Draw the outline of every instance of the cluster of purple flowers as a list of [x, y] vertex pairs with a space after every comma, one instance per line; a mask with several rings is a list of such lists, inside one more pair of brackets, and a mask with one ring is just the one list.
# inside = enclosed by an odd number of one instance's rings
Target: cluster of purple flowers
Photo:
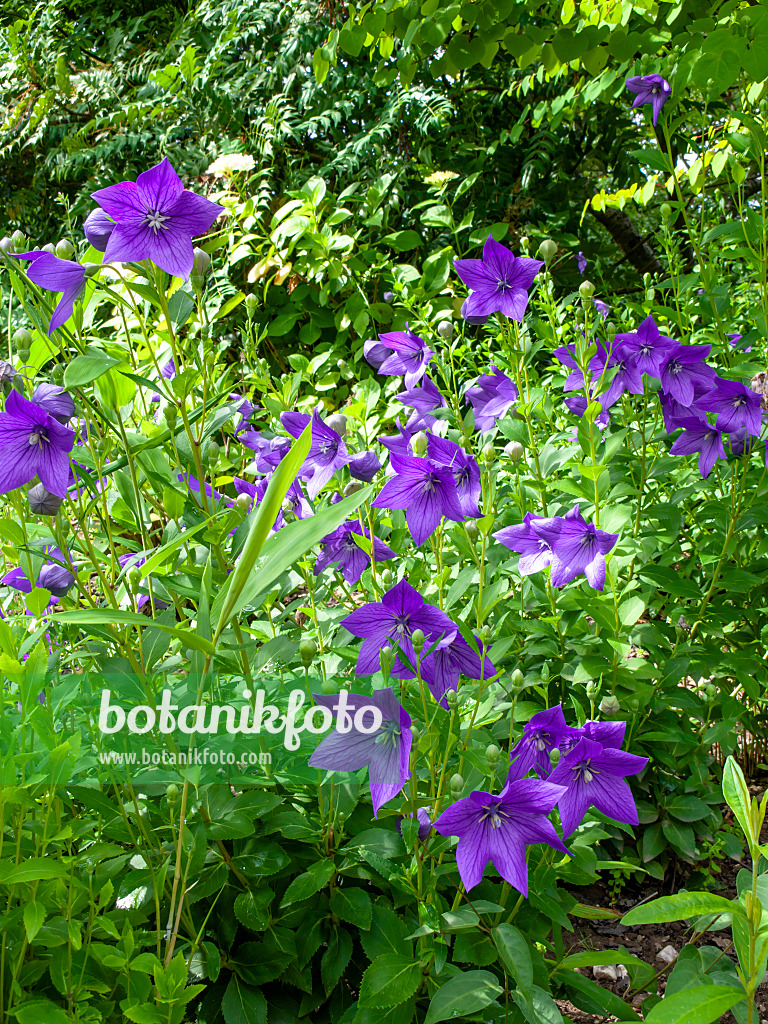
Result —
[[[645, 392], [644, 375], [660, 380], [660, 398], [665, 427], [669, 434], [682, 427], [682, 431], [671, 447], [671, 454], [699, 454], [699, 468], [702, 476], [707, 478], [718, 458], [726, 458], [723, 436], [728, 435], [732, 454], [741, 454], [751, 446], [751, 438], [761, 433], [763, 416], [760, 395], [741, 383], [719, 377], [705, 361], [711, 350], [711, 345], [681, 344], [662, 334], [652, 316], [648, 316], [634, 332], [617, 334], [609, 348], [598, 340], [596, 353], [590, 360], [586, 371], [595, 379], [612, 374], [606, 390], [590, 394], [602, 407], [602, 418], [624, 393], [639, 395]], [[559, 347], [553, 354], [570, 372], [564, 384], [565, 392], [586, 387], [584, 374], [576, 361], [575, 344]], [[707, 420], [708, 412], [717, 416], [714, 425]], [[583, 413], [583, 407], [570, 405], [574, 412]]]
[[[557, 805], [564, 840], [576, 831], [591, 806], [612, 820], [638, 825], [637, 811], [626, 778], [643, 770], [649, 759], [622, 751], [626, 722], [588, 722], [577, 728], [568, 726], [560, 706], [533, 715], [511, 753], [507, 779], [498, 795], [478, 790], [452, 804], [432, 822], [425, 808], [419, 808], [419, 839], [425, 842], [431, 827], [441, 835], [458, 837], [456, 856], [458, 872], [467, 891], [479, 884], [489, 863], [524, 896], [528, 894], [527, 846], [544, 843], [564, 854], [569, 852], [548, 816]], [[413, 738], [410, 717], [397, 701], [391, 687], [375, 691], [373, 695], [315, 696], [316, 702], [336, 715], [350, 716], [343, 730], [335, 729], [319, 743], [308, 764], [313, 767], [338, 771], [355, 771], [367, 766], [375, 816], [383, 804], [397, 795], [411, 776], [410, 760]], [[350, 720], [356, 709], [368, 704], [380, 710], [382, 723], [374, 732], [363, 732]], [[395, 616], [382, 611], [374, 613], [379, 643], [392, 634]], [[416, 608], [425, 624], [433, 621], [425, 607]], [[561, 755], [553, 771], [551, 759], [556, 748]], [[368, 655], [372, 658], [374, 642], [370, 639]], [[532, 769], [537, 773], [535, 778], [526, 777]]]

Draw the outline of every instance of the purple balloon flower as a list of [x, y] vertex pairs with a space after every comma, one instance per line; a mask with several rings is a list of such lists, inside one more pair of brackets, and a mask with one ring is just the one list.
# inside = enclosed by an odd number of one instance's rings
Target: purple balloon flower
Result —
[[[57, 603], [59, 597], [63, 597], [74, 583], [75, 577], [65, 566], [57, 563], [66, 563], [65, 557], [56, 545], [44, 545], [43, 552], [55, 561], [45, 561], [39, 571], [35, 586], [46, 589], [53, 595], [51, 604]], [[29, 594], [32, 590], [32, 586], [25, 572], [20, 566], [7, 573], [0, 579], [0, 583], [20, 592]]]
[[447, 439], [430, 434], [427, 440], [427, 455], [432, 462], [450, 469], [453, 474], [456, 486], [456, 491], [461, 509], [465, 517], [480, 517], [479, 501], [482, 493], [480, 468], [475, 458], [469, 454], [459, 445]]
[[404, 375], [405, 388], [412, 389], [421, 380], [434, 353], [419, 336], [414, 334], [406, 323], [406, 330], [386, 333], [378, 336], [380, 343], [390, 351], [386, 358], [379, 364], [378, 371], [380, 375]]
[[380, 461], [374, 451], [368, 450], [359, 453], [351, 457], [348, 466], [352, 478], [365, 482], [371, 482], [382, 467]]
[[652, 316], [648, 316], [638, 327], [635, 332], [617, 334], [614, 343], [624, 354], [635, 357], [637, 367], [641, 373], [647, 373], [655, 377], [659, 377], [662, 364], [665, 362], [677, 344], [672, 338], [660, 334], [659, 329]]
[[585, 521], [576, 504], [569, 516], [531, 521], [531, 526], [535, 533], [547, 542], [552, 549], [551, 580], [553, 586], [562, 587], [583, 572], [590, 586], [601, 591], [604, 585], [606, 570], [605, 555], [612, 550], [618, 539], [618, 534], [610, 534]]
[[383, 362], [391, 355], [391, 349], [376, 339], [369, 339], [364, 342], [363, 351], [364, 358], [376, 369], [378, 370]]
[[185, 280], [189, 279], [194, 263], [192, 238], [206, 232], [224, 208], [186, 189], [166, 157], [157, 165], [139, 175], [135, 183], [125, 181], [94, 192], [91, 196], [115, 223], [105, 249], [104, 262], [131, 262], [149, 259], [167, 273]]
[[[470, 680], [488, 679], [495, 674], [495, 669], [489, 658], [485, 655], [482, 664], [479, 656], [459, 632], [458, 627], [452, 623], [454, 631], [438, 642], [433, 652], [425, 657], [421, 662], [420, 667], [422, 678], [427, 684], [432, 695], [445, 709], [449, 708], [445, 696], [449, 690], [457, 690], [461, 674]], [[392, 672], [401, 677], [404, 673]]]
[[431, 379], [425, 374], [420, 387], [411, 388], [398, 394], [396, 398], [404, 405], [411, 407], [414, 411], [407, 420], [406, 428], [413, 431], [426, 430], [432, 427], [436, 421], [436, 417], [429, 415], [434, 409], [446, 407], [446, 400]]
[[[351, 521], [342, 524], [334, 531], [322, 539], [323, 550], [316, 560], [314, 574], [318, 575], [329, 566], [336, 564], [349, 584], [356, 583], [371, 561], [369, 554], [356, 543], [353, 535], [364, 536], [370, 545], [370, 535], [367, 529], [363, 529], [358, 521]], [[395, 552], [381, 540], [374, 536], [374, 554], [376, 562], [384, 561], [397, 557]]]
[[690, 406], [694, 400], [696, 384], [708, 389], [715, 385], [716, 377], [715, 371], [703, 362], [711, 351], [711, 345], [686, 345], [678, 344], [671, 351], [660, 367], [661, 388], [683, 405]]
[[65, 424], [74, 415], [75, 409], [74, 401], [70, 395], [64, 388], [48, 383], [41, 383], [34, 391], [31, 401], [40, 407], [60, 423]]
[[529, 291], [536, 275], [544, 263], [528, 257], [515, 257], [511, 250], [497, 242], [490, 235], [484, 244], [482, 259], [464, 259], [454, 260], [454, 266], [461, 279], [470, 289], [470, 294], [462, 309], [462, 313], [466, 318], [475, 317], [486, 318], [497, 311], [518, 322], [522, 322], [529, 300]]
[[[375, 818], [382, 805], [397, 795], [410, 777], [409, 762], [412, 741], [411, 718], [395, 699], [392, 687], [375, 691], [371, 696], [344, 692], [336, 695], [313, 695], [318, 705], [329, 709], [340, 722], [336, 729], [323, 739], [309, 759], [309, 766], [334, 771], [356, 771], [367, 766], [369, 770], [369, 781]], [[377, 708], [381, 715], [381, 724], [374, 732], [364, 731], [371, 726], [369, 711], [356, 722], [357, 712], [368, 707]]]
[[48, 337], [69, 319], [73, 311], [74, 303], [81, 295], [85, 287], [86, 271], [84, 267], [73, 261], [60, 259], [41, 249], [21, 254], [12, 254], [19, 259], [32, 260], [31, 265], [25, 270], [29, 280], [46, 290], [62, 294], [53, 312], [48, 331]]
[[563, 711], [559, 704], [552, 708], [536, 713], [524, 727], [522, 736], [510, 752], [510, 759], [514, 764], [514, 777], [522, 778], [533, 768], [541, 778], [548, 776], [551, 770], [550, 753], [555, 748], [561, 748], [574, 731], [566, 723]]
[[[615, 368], [616, 371], [606, 391], [596, 396], [604, 411], [608, 409], [626, 392], [637, 395], [643, 394], [644, 390], [642, 371], [639, 367], [635, 356], [625, 352], [619, 347], [614, 347], [606, 361], [605, 366], [609, 369]], [[604, 347], [599, 344], [598, 350]]]
[[598, 299], [594, 299], [593, 301], [595, 308], [601, 317], [604, 322], [610, 310], [609, 305], [602, 300]]
[[[564, 398], [564, 403], [569, 411], [580, 418], [582, 418], [589, 404], [588, 398], [584, 395], [576, 395]], [[598, 429], [602, 430], [607, 426], [611, 419], [611, 413], [606, 409], [597, 415], [594, 422]], [[602, 404], [605, 396], [601, 395], [591, 399], [598, 401]], [[577, 434], [573, 434], [573, 439], [577, 438]]]
[[444, 517], [462, 523], [465, 515], [461, 507], [454, 476], [451, 470], [429, 459], [414, 457], [407, 457], [391, 454], [390, 461], [396, 475], [385, 483], [381, 491], [371, 505], [377, 508], [406, 510], [406, 522], [417, 547], [430, 537]]
[[74, 444], [75, 432], [61, 424], [37, 404], [28, 400], [12, 389], [6, 400], [4, 412], [0, 413], [0, 493], [6, 493], [27, 483], [37, 475], [48, 491], [62, 498], [66, 497], [69, 480], [69, 456]]
[[673, 444], [669, 454], [684, 455], [699, 453], [698, 467], [702, 477], [707, 478], [718, 458], [726, 459], [723, 441], [723, 435], [721, 431], [708, 423], [691, 418], [680, 422], [677, 426], [684, 426], [683, 431]]
[[588, 262], [584, 256], [582, 251], [579, 251], [575, 257], [577, 261], [578, 269], [580, 275], [583, 275], [586, 269]]
[[[576, 346], [574, 342], [554, 349], [553, 356], [571, 371], [564, 384], [563, 391], [582, 390], [585, 385], [583, 373], [576, 359]], [[607, 353], [603, 346], [598, 346], [597, 352], [590, 360], [587, 368], [593, 377], [601, 374], [605, 366]]]
[[558, 801], [566, 795], [563, 787], [535, 779], [523, 779], [508, 783], [498, 795], [477, 791], [453, 804], [433, 823], [433, 827], [440, 835], [460, 837], [456, 852], [457, 869], [467, 892], [481, 881], [487, 864], [491, 862], [501, 876], [524, 896], [528, 895], [528, 871], [526, 861], [526, 846], [543, 842], [561, 852], [568, 853], [547, 816]]
[[465, 390], [465, 401], [473, 405], [475, 429], [483, 433], [492, 430], [496, 421], [507, 412], [518, 399], [518, 391], [513, 381], [494, 364], [490, 366], [491, 373], [480, 376], [476, 384]]
[[550, 783], [566, 788], [558, 803], [564, 838], [571, 836], [581, 822], [588, 808], [593, 805], [602, 813], [613, 820], [634, 825], [638, 824], [637, 810], [628, 784], [624, 781], [625, 777], [639, 773], [648, 763], [649, 759], [613, 748], [604, 746], [599, 742], [584, 738], [575, 747], [562, 757], [549, 778]]
[[[340, 622], [353, 635], [363, 639], [355, 670], [358, 676], [371, 675], [379, 670], [381, 649], [385, 646], [398, 647], [410, 663], [415, 666], [416, 658], [411, 641], [412, 632], [418, 628], [425, 634], [425, 649], [436, 641], [456, 632], [457, 627], [444, 612], [424, 602], [422, 597], [406, 580], [402, 580], [382, 596], [382, 601], [369, 603], [357, 609]], [[398, 657], [393, 667], [398, 672], [413, 675], [405, 664]]]
[[704, 391], [699, 387], [695, 387], [694, 394], [694, 403], [690, 406], [684, 406], [671, 396], [663, 392], [659, 393], [665, 429], [669, 435], [692, 420], [696, 420], [705, 425], [707, 424], [706, 415], [696, 406], [696, 398]]
[[83, 226], [84, 233], [90, 245], [99, 252], [105, 252], [110, 237], [115, 226], [115, 222], [101, 209], [97, 207], [88, 214]]
[[744, 428], [757, 437], [761, 431], [761, 395], [740, 383], [716, 377], [715, 386], [703, 394], [696, 401], [700, 409], [717, 414], [716, 426], [718, 430], [728, 432]]
[[312, 437], [310, 449], [302, 468], [303, 477], [308, 478], [307, 492], [310, 498], [314, 499], [320, 491], [330, 480], [336, 471], [348, 463], [350, 457], [344, 441], [337, 432], [324, 423], [316, 408], [311, 415], [294, 412], [283, 412], [280, 417], [282, 425], [293, 437], [298, 438], [311, 420], [312, 424]]
[[552, 563], [552, 548], [548, 541], [533, 530], [533, 521], [545, 519], [530, 513], [526, 513], [523, 522], [502, 529], [493, 534], [498, 541], [511, 550], [521, 554], [517, 568], [521, 575], [528, 576], [540, 571]]
[[626, 88], [635, 95], [632, 105], [632, 109], [651, 103], [653, 114], [653, 124], [655, 128], [662, 108], [671, 95], [671, 89], [669, 84], [660, 74], [630, 77], [626, 81]]

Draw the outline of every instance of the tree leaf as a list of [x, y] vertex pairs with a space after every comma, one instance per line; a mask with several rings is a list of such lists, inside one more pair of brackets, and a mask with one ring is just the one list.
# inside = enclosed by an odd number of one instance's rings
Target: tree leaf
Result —
[[622, 917], [621, 923], [630, 926], [685, 920], [707, 914], [743, 913], [738, 904], [714, 893], [704, 892], [684, 892], [664, 897], [634, 908]]
[[498, 984], [496, 976], [486, 971], [467, 971], [450, 979], [432, 997], [424, 1023], [431, 1024], [455, 1018], [464, 1017], [473, 1014], [494, 1002], [503, 990]]
[[397, 953], [385, 953], [375, 959], [363, 974], [358, 1003], [361, 1008], [384, 1008], [398, 1005], [413, 996], [422, 981], [422, 969], [420, 963]]
[[729, 986], [717, 985], [708, 985], [702, 987], [687, 989], [664, 998], [652, 1008], [645, 1017], [645, 1024], [709, 1024], [720, 1019], [726, 1012], [745, 998], [744, 990]]

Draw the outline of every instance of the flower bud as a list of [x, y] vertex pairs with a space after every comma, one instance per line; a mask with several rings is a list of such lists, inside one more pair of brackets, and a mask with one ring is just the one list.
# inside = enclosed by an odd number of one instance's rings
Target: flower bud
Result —
[[382, 295], [382, 300], [386, 303], [391, 303], [395, 297], [394, 292], [390, 291], [385, 291]]
[[576, 323], [583, 326], [585, 322], [585, 315], [583, 307], [577, 307], [574, 313], [574, 319]]
[[504, 447], [504, 451], [511, 461], [515, 463], [519, 462], [522, 458], [525, 450], [523, 445], [519, 442], [515, 441], [511, 441]]
[[64, 537], [68, 536], [71, 531], [71, 525], [68, 519], [63, 518], [60, 523], [60, 529], [61, 533]]
[[18, 350], [30, 349], [33, 339], [31, 333], [27, 330], [23, 328], [18, 328], [12, 336], [12, 340], [14, 347]]
[[630, 699], [627, 705], [630, 711], [634, 713], [638, 711], [640, 706], [638, 699]]
[[6, 256], [14, 252], [14, 245], [12, 239], [6, 235], [0, 241], [0, 255]]
[[244, 302], [249, 319], [252, 318], [259, 304], [259, 300], [255, 294], [251, 293], [245, 297]]
[[214, 441], [211, 441], [208, 448], [207, 456], [208, 466], [212, 468], [217, 464], [220, 454], [220, 447], [218, 443]]
[[363, 485], [360, 481], [352, 480], [345, 487], [343, 493], [345, 497], [348, 497], [362, 489]]
[[179, 802], [180, 790], [176, 784], [171, 784], [167, 786], [166, 793], [166, 798], [169, 806], [174, 806]]
[[379, 657], [380, 661], [381, 670], [384, 675], [388, 675], [393, 663], [394, 657], [393, 647], [386, 645], [381, 648]]
[[326, 425], [343, 437], [346, 433], [347, 417], [340, 413], [335, 413], [325, 418]]
[[591, 299], [595, 292], [595, 285], [590, 281], [585, 279], [579, 286], [579, 293], [581, 298], [585, 300]]
[[516, 692], [520, 692], [522, 690], [524, 683], [524, 677], [522, 671], [518, 668], [513, 671], [511, 675], [510, 681], [512, 689]]
[[68, 239], [61, 239], [57, 244], [55, 248], [55, 254], [57, 258], [64, 260], [71, 260], [76, 251], [75, 248]]
[[605, 695], [602, 699], [599, 705], [599, 711], [604, 715], [617, 714], [620, 710], [620, 704], [617, 698], [612, 695]]
[[64, 372], [63, 366], [57, 365], [51, 369], [50, 376], [51, 380], [55, 385], [60, 386], [63, 384]]
[[590, 700], [594, 699], [597, 695], [600, 689], [599, 684], [593, 681], [589, 681], [586, 685], [585, 689], [586, 695]]
[[460, 774], [456, 773], [451, 778], [449, 782], [449, 786], [453, 796], [456, 797], [460, 794], [464, 786], [464, 779]]
[[169, 403], [164, 407], [163, 414], [164, 418], [168, 426], [172, 429], [176, 422], [178, 414], [178, 410], [175, 404]]
[[309, 638], [304, 638], [299, 645], [299, 653], [303, 664], [307, 667], [311, 664], [314, 659], [317, 652], [317, 647], [316, 642]]
[[474, 542], [479, 535], [479, 530], [475, 521], [473, 520], [468, 520], [465, 524], [465, 531], [470, 541]]
[[556, 767], [561, 757], [561, 751], [557, 748], [553, 748], [550, 752], [550, 763], [553, 768]]
[[26, 349], [19, 349], [17, 353], [19, 358], [22, 363], [26, 365], [29, 361], [31, 354], [30, 350], [25, 348]]
[[500, 748], [494, 744], [489, 744], [486, 749], [485, 754], [486, 760], [490, 768], [495, 766], [498, 761], [500, 754]]
[[137, 565], [130, 568], [127, 574], [128, 579], [131, 585], [134, 587], [138, 586], [142, 580], [142, 575], [141, 570]]
[[236, 499], [236, 504], [242, 511], [247, 512], [251, 505], [253, 498], [248, 493], [239, 493]]
[[415, 747], [418, 743], [420, 739], [423, 734], [423, 730], [419, 728], [419, 725], [415, 722], [413, 722], [411, 727], [412, 739], [413, 746]]
[[491, 638], [491, 631], [490, 627], [485, 623], [478, 631], [481, 639], [485, 647], [489, 645]]
[[557, 245], [552, 239], [546, 239], [539, 244], [538, 252], [547, 264], [548, 264], [557, 253]]
[[419, 629], [415, 629], [412, 633], [411, 638], [412, 645], [416, 653], [420, 654], [424, 647], [425, 639], [423, 631]]
[[520, 248], [522, 252], [527, 253], [529, 250], [530, 240], [528, 236], [522, 236], [519, 241]]
[[190, 274], [204, 277], [211, 265], [211, 256], [201, 248], [195, 247], [193, 251], [194, 257], [193, 268]]
[[427, 450], [427, 444], [428, 440], [425, 431], [420, 431], [411, 438], [411, 445], [412, 449], [417, 456], [423, 456]]
[[55, 248], [52, 243], [48, 243], [41, 247], [41, 251], [47, 252], [52, 255], [55, 255]]
[[53, 516], [57, 514], [64, 500], [58, 496], [51, 493], [40, 483], [29, 489], [27, 493], [30, 509], [34, 514]]
[[448, 706], [452, 710], [456, 708], [458, 703], [458, 695], [455, 689], [449, 689], [445, 694], [445, 699]]
[[437, 330], [440, 337], [447, 341], [453, 340], [454, 332], [454, 327], [451, 321], [446, 321], [441, 322], [438, 326]]
[[347, 372], [349, 368], [348, 362], [345, 359], [341, 358], [337, 360], [336, 366], [339, 370], [343, 374]]
[[643, 284], [646, 289], [650, 287], [652, 283], [652, 277], [650, 273], [646, 272], [643, 276]]
[[383, 585], [388, 586], [392, 585], [393, 576], [391, 570], [386, 567], [381, 573], [381, 581]]
[[655, 299], [655, 292], [654, 288], [647, 289], [645, 294], [645, 298], [647, 302], [653, 302]]
[[11, 238], [15, 251], [20, 252], [24, 251], [26, 244], [26, 236], [20, 229], [13, 232]]
[[321, 685], [321, 693], [328, 695], [339, 693], [339, 687], [337, 682], [333, 679], [325, 679]]
[[481, 452], [481, 456], [486, 465], [490, 465], [495, 461], [496, 453], [495, 446], [491, 443], [487, 443], [483, 448]]
[[663, 203], [660, 208], [661, 217], [666, 223], [670, 220], [673, 214], [673, 209], [669, 203]]

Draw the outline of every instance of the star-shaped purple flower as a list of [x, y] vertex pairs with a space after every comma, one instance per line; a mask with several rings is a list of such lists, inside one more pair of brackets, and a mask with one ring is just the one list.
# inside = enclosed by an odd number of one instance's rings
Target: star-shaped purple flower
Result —
[[330, 481], [336, 471], [347, 464], [350, 458], [347, 448], [340, 435], [321, 420], [316, 408], [311, 417], [307, 414], [292, 412], [283, 412], [280, 417], [282, 425], [293, 437], [298, 438], [311, 420], [312, 424], [312, 437], [310, 449], [302, 468], [302, 475], [308, 478], [307, 492], [311, 499], [316, 498], [321, 489]]
[[421, 430], [428, 430], [435, 424], [436, 418], [430, 414], [436, 409], [446, 407], [446, 400], [427, 374], [422, 379], [421, 386], [409, 389], [400, 393], [396, 397], [401, 403], [413, 409], [406, 424], [406, 429], [417, 432]]
[[582, 251], [579, 251], [576, 255], [577, 262], [579, 274], [583, 276], [587, 266], [588, 262]]
[[547, 816], [558, 801], [566, 795], [563, 787], [535, 779], [510, 781], [498, 795], [477, 791], [453, 804], [433, 823], [433, 827], [440, 835], [460, 837], [456, 852], [457, 869], [467, 892], [481, 882], [487, 864], [491, 862], [501, 876], [524, 896], [528, 895], [528, 871], [526, 861], [526, 845], [545, 843], [561, 852], [568, 853]]
[[602, 813], [613, 820], [634, 825], [638, 825], [638, 815], [629, 785], [624, 781], [626, 777], [641, 772], [650, 760], [583, 737], [575, 747], [562, 757], [549, 778], [550, 783], [566, 788], [558, 803], [564, 838], [569, 837], [577, 829], [589, 807], [594, 806]]
[[[337, 565], [348, 584], [356, 584], [371, 561], [369, 554], [355, 542], [354, 535], [366, 537], [370, 546], [370, 535], [367, 529], [363, 529], [358, 521], [350, 521], [342, 524], [334, 531], [322, 539], [323, 549], [316, 561], [314, 574], [318, 575], [326, 568], [332, 565]], [[374, 536], [374, 555], [376, 562], [384, 561], [397, 557], [395, 552], [386, 544]]]
[[206, 232], [225, 208], [184, 188], [182, 182], [166, 158], [157, 165], [139, 175], [135, 183], [125, 181], [94, 192], [91, 196], [115, 223], [104, 250], [104, 262], [131, 262], [149, 259], [167, 273], [185, 280], [190, 276], [194, 263], [192, 238]]
[[457, 690], [460, 675], [473, 680], [488, 679], [495, 674], [495, 669], [486, 654], [484, 658], [484, 667], [478, 655], [460, 633], [454, 623], [454, 632], [449, 634], [439, 641], [434, 651], [421, 662], [421, 676], [428, 686], [432, 695], [445, 709], [449, 708], [444, 694], [451, 690]]
[[717, 377], [714, 387], [701, 395], [697, 402], [700, 409], [717, 414], [716, 428], [721, 431], [730, 432], [745, 427], [752, 435], [759, 436], [761, 429], [761, 395], [741, 383]]
[[687, 345], [677, 344], [670, 352], [660, 367], [660, 377], [662, 389], [683, 405], [690, 406], [695, 399], [695, 388], [697, 384], [704, 388], [712, 388], [716, 379], [715, 371], [703, 362], [711, 352], [711, 345]]
[[510, 759], [514, 766], [515, 776], [521, 778], [533, 768], [541, 778], [548, 776], [551, 770], [550, 753], [555, 748], [562, 749], [563, 744], [575, 732], [566, 723], [561, 705], [557, 705], [552, 708], [536, 713], [524, 727], [521, 738], [510, 751]]
[[75, 301], [80, 297], [85, 287], [86, 269], [75, 261], [60, 259], [41, 249], [20, 254], [13, 254], [17, 259], [32, 260], [31, 265], [25, 270], [29, 280], [46, 290], [56, 293], [61, 293], [61, 297], [53, 312], [48, 331], [48, 337], [66, 322], [72, 314]]
[[[423, 631], [426, 641], [425, 650], [436, 641], [456, 632], [457, 627], [445, 613], [425, 602], [420, 595], [406, 580], [402, 580], [382, 596], [382, 601], [369, 603], [357, 609], [341, 621], [341, 625], [354, 635], [363, 639], [356, 666], [356, 674], [360, 676], [369, 675], [379, 670], [381, 649], [386, 646], [399, 648], [412, 666], [416, 665], [416, 657], [411, 641], [412, 632], [416, 629]], [[393, 667], [398, 672], [404, 672], [406, 677], [413, 677], [407, 666], [398, 657]]]
[[[327, 770], [352, 772], [367, 766], [369, 770], [369, 781], [375, 817], [382, 805], [398, 794], [410, 776], [409, 761], [412, 742], [411, 719], [395, 698], [392, 688], [376, 690], [371, 696], [344, 692], [334, 695], [313, 694], [316, 704], [329, 709], [340, 722], [320, 743], [309, 759], [309, 766]], [[363, 729], [358, 728], [354, 720], [356, 713], [365, 707], [374, 707], [381, 713], [381, 724], [375, 732], [363, 731], [372, 724], [370, 712], [361, 721]]]
[[655, 377], [659, 377], [661, 367], [677, 344], [672, 338], [660, 334], [659, 329], [652, 316], [648, 316], [638, 327], [636, 331], [632, 332], [617, 334], [614, 341], [614, 345], [622, 353], [629, 356], [634, 355], [637, 367], [641, 373], [647, 373]]
[[518, 391], [513, 381], [493, 363], [490, 368], [491, 372], [480, 376], [476, 384], [465, 390], [465, 401], [473, 405], [475, 429], [483, 434], [493, 428], [497, 419], [504, 415], [518, 399]]
[[475, 458], [469, 454], [459, 445], [447, 439], [430, 434], [427, 441], [427, 456], [432, 462], [450, 469], [454, 476], [457, 494], [462, 512], [467, 517], [480, 517], [479, 502], [482, 490], [480, 468]]
[[[554, 349], [552, 355], [562, 364], [571, 370], [563, 386], [564, 391], [582, 390], [585, 386], [584, 375], [576, 359], [576, 346], [574, 342]], [[594, 377], [602, 373], [607, 357], [607, 352], [602, 346], [598, 346], [597, 352], [590, 360], [587, 368], [589, 373]]]
[[498, 541], [511, 550], [520, 554], [518, 569], [521, 575], [528, 576], [540, 571], [552, 563], [552, 549], [549, 543], [535, 532], [532, 525], [533, 521], [545, 519], [530, 513], [526, 513], [523, 522], [502, 529], [493, 534]]
[[75, 432], [64, 426], [37, 404], [28, 400], [12, 389], [6, 400], [5, 409], [0, 415], [0, 493], [5, 494], [27, 483], [37, 476], [48, 491], [62, 498], [66, 497], [70, 473], [69, 456], [74, 444]]
[[[434, 353], [419, 336], [410, 330], [408, 323], [405, 324], [406, 330], [390, 332], [379, 336], [380, 344], [391, 351], [378, 367], [378, 374], [383, 375], [403, 375], [406, 389], [413, 389], [424, 375]], [[371, 356], [378, 357], [372, 348], [366, 357], [371, 361]]]
[[618, 534], [611, 534], [596, 527], [582, 518], [577, 504], [568, 516], [530, 522], [535, 533], [548, 543], [552, 549], [551, 580], [553, 586], [562, 587], [583, 572], [590, 586], [597, 590], [603, 590], [606, 572], [605, 555], [612, 550], [618, 539]]
[[487, 317], [497, 311], [518, 322], [522, 322], [529, 300], [529, 293], [536, 275], [544, 263], [528, 257], [515, 257], [511, 250], [497, 242], [489, 235], [485, 243], [481, 259], [454, 259], [454, 266], [461, 279], [470, 289], [470, 295], [461, 309], [465, 317]]
[[376, 499], [371, 503], [372, 507], [388, 509], [405, 509], [408, 528], [416, 544], [420, 545], [431, 536], [444, 517], [462, 523], [465, 517], [460, 502], [454, 476], [451, 470], [429, 459], [391, 454], [390, 461], [396, 475], [386, 482]]
[[670, 454], [683, 455], [699, 453], [698, 467], [702, 477], [707, 478], [718, 458], [726, 459], [723, 441], [723, 434], [718, 428], [709, 424], [705, 421], [700, 421], [692, 418], [680, 422], [676, 425], [684, 427], [683, 431], [670, 448]]
[[644, 390], [642, 372], [639, 367], [635, 356], [628, 353], [624, 353], [620, 347], [615, 347], [608, 356], [605, 364], [608, 369], [616, 369], [607, 389], [595, 397], [601, 404], [604, 411], [608, 410], [625, 392], [636, 395], [643, 394]]
[[659, 74], [631, 77], [626, 80], [626, 86], [629, 91], [636, 94], [632, 104], [632, 108], [651, 103], [653, 114], [653, 124], [655, 128], [662, 108], [671, 95], [671, 88], [668, 82]]
[[47, 412], [60, 423], [65, 424], [74, 415], [75, 409], [74, 401], [69, 393], [62, 387], [48, 383], [41, 383], [34, 391], [31, 401], [36, 404]]

